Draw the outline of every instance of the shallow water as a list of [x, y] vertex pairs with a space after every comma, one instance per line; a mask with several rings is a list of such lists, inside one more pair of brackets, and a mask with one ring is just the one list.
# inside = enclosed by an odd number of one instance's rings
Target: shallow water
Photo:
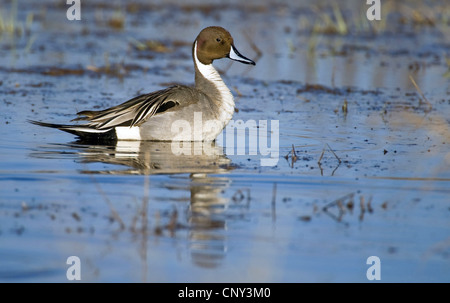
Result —
[[[205, 5], [194, 2], [127, 5], [121, 2], [83, 1], [82, 21], [69, 22], [65, 15], [67, 7], [54, 1], [27, 2], [20, 0], [16, 26], [24, 28], [21, 35], [2, 34], [0, 42], [0, 193], [0, 281], [66, 281], [67, 257], [75, 255], [81, 259], [82, 281], [129, 282], [365, 282], [368, 256], [378, 256], [381, 261], [381, 282], [450, 282], [450, 228], [450, 91], [445, 58], [449, 58], [449, 27], [438, 23], [432, 27], [399, 26], [378, 34], [311, 34], [302, 22], [317, 13], [307, 2], [280, 4], [271, 1]], [[193, 153], [201, 148], [206, 154], [174, 156], [170, 143], [127, 142], [105, 145], [79, 143], [72, 135], [28, 124], [27, 119], [59, 123], [69, 122], [78, 110], [110, 107], [141, 93], [152, 91], [174, 82], [191, 84], [194, 76], [189, 47], [200, 29], [211, 24], [224, 26], [233, 34], [238, 51], [258, 62], [254, 68], [223, 60], [215, 64], [234, 93], [238, 110], [233, 120], [279, 120], [279, 146], [276, 166], [261, 166], [262, 154], [249, 155], [248, 149], [227, 150], [224, 146], [189, 146]], [[154, 40], [167, 48], [137, 50], [136, 41]], [[408, 76], [413, 77], [428, 100], [422, 100]], [[3, 19], [11, 6], [2, 3]], [[34, 18], [29, 26], [25, 20], [32, 13]], [[342, 7], [352, 7], [351, 0]]]

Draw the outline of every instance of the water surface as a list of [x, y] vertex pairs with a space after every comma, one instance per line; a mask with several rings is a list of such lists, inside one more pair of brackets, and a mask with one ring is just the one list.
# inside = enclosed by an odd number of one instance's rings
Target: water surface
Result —
[[[0, 282], [65, 282], [68, 256], [78, 256], [82, 263], [82, 282], [366, 282], [367, 257], [379, 256], [382, 266], [381, 282], [450, 282], [450, 150], [448, 58], [449, 28], [436, 12], [441, 2], [427, 9], [437, 19], [432, 27], [414, 23], [409, 9], [421, 10], [419, 2], [387, 7], [409, 18], [403, 24], [392, 13], [385, 30], [375, 33], [356, 27], [362, 10], [346, 0], [341, 8], [351, 22], [350, 33], [341, 34], [311, 31], [313, 24], [325, 14], [333, 16], [333, 8], [325, 4], [313, 6], [305, 2], [281, 3], [270, 1], [222, 4], [190, 2], [156, 4], [95, 1], [83, 2], [82, 21], [68, 22], [65, 14], [67, 7], [57, 1], [19, 2], [15, 22], [21, 34], [2, 33], [0, 43], [0, 236]], [[228, 153], [220, 144], [207, 147], [208, 154], [174, 156], [169, 143], [125, 142], [96, 145], [79, 142], [72, 135], [31, 125], [27, 119], [66, 124], [77, 111], [114, 106], [140, 93], [150, 92], [173, 83], [193, 84], [193, 65], [190, 55], [192, 41], [203, 27], [214, 24], [224, 26], [232, 33], [240, 53], [257, 60], [255, 68], [223, 60], [215, 63], [235, 96], [237, 109], [233, 120], [279, 120], [279, 152], [276, 166], [261, 166], [262, 155], [237, 155], [238, 149]], [[1, 16], [5, 19], [14, 7], [5, 3]], [[409, 76], [414, 78], [427, 100], [421, 97]], [[153, 46], [138, 48], [144, 41], [153, 41]]]

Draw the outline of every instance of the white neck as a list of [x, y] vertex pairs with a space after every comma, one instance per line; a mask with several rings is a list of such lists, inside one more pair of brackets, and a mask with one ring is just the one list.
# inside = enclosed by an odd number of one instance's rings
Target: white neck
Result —
[[211, 99], [215, 100], [219, 99], [220, 102], [219, 106], [221, 110], [219, 114], [219, 118], [224, 127], [228, 123], [232, 116], [234, 112], [234, 107], [235, 105], [233, 96], [228, 88], [225, 84], [217, 71], [212, 64], [205, 64], [201, 63], [197, 56], [197, 41], [195, 41], [194, 50], [194, 60], [198, 70], [204, 78], [213, 84], [220, 94], [220, 98], [212, 97]]

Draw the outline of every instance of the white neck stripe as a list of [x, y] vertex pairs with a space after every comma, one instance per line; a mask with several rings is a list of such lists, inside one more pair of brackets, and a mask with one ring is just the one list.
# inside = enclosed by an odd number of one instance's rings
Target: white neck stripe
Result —
[[198, 69], [205, 79], [212, 81], [218, 81], [222, 82], [222, 80], [216, 69], [214, 68], [212, 64], [208, 64], [208, 65], [202, 63], [198, 60], [197, 53], [197, 41], [195, 41], [194, 50], [194, 58]]
[[225, 84], [217, 71], [211, 63], [207, 65], [202, 63], [198, 60], [197, 53], [197, 41], [195, 41], [194, 48], [194, 59], [198, 70], [205, 79], [213, 83], [213, 84], [220, 93], [220, 104], [221, 110], [219, 114], [219, 119], [223, 124], [224, 126], [228, 123], [232, 116], [234, 112], [234, 105], [235, 105], [233, 96], [228, 88]]

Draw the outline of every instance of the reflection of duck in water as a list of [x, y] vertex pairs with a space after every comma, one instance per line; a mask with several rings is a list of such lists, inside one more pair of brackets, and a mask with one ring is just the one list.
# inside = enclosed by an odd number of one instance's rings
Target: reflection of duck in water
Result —
[[82, 162], [86, 163], [99, 162], [130, 167], [132, 169], [126, 170], [108, 170], [92, 172], [90, 173], [109, 174], [169, 174], [192, 173], [212, 173], [217, 174], [224, 173], [231, 169], [231, 160], [223, 155], [222, 148], [218, 146], [213, 142], [168, 142], [146, 141], [116, 141], [116, 146], [106, 145], [74, 145], [74, 148], [82, 147]]
[[[191, 142], [177, 142], [176, 146], [169, 142], [143, 141], [117, 141], [115, 146], [109, 145], [91, 145], [78, 142], [65, 145], [48, 145], [31, 154], [35, 158], [67, 158], [68, 154], [76, 155], [81, 163], [103, 163], [126, 166], [124, 170], [112, 165], [112, 169], [96, 170], [84, 169], [82, 173], [90, 174], [141, 175], [164, 174], [189, 174], [190, 181], [187, 186], [174, 184], [165, 184], [164, 187], [168, 190], [183, 190], [188, 192], [190, 196], [190, 202], [187, 214], [187, 225], [189, 232], [189, 246], [193, 262], [198, 266], [207, 267], [216, 267], [224, 257], [226, 252], [225, 236], [223, 231], [226, 225], [223, 213], [227, 206], [229, 200], [220, 195], [229, 185], [230, 181], [225, 174], [232, 169], [231, 160], [222, 154], [222, 148], [217, 146], [213, 143]], [[210, 174], [219, 174], [219, 176], [211, 176]], [[75, 151], [71, 153], [68, 148]]]
[[225, 236], [223, 232], [226, 227], [226, 221], [222, 214], [226, 209], [228, 200], [219, 194], [229, 185], [229, 178], [217, 177], [212, 178], [205, 174], [191, 174], [191, 180], [190, 193], [191, 201], [190, 206], [189, 225], [191, 229], [189, 234], [191, 255], [196, 265], [203, 267], [216, 267], [223, 258], [226, 252]]

